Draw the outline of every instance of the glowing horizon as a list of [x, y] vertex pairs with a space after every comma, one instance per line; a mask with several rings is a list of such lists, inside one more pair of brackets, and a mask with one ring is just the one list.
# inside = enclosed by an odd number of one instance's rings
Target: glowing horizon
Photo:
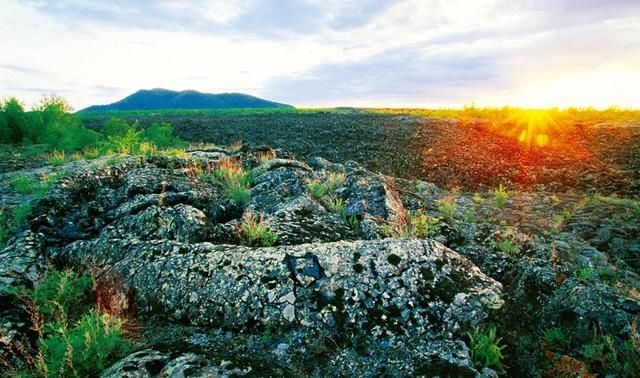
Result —
[[0, 56], [0, 97], [16, 96], [31, 106], [44, 94], [55, 93], [69, 100], [75, 109], [115, 102], [140, 89], [163, 88], [175, 90], [191, 89], [209, 93], [240, 92], [300, 107], [460, 108], [472, 104], [482, 107], [568, 108], [640, 108], [640, 41], [640, 2], [628, 0], [591, 0], [577, 6], [565, 1], [542, 0], [538, 2], [497, 0], [471, 2], [462, 0], [356, 0], [352, 1], [320, 0], [269, 1], [245, 0], [131, 1], [7, 0], [0, 15], [0, 48], [7, 53]]

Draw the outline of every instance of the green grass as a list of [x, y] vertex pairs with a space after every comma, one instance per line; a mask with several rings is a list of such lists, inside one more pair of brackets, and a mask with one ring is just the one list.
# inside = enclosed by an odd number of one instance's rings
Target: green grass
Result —
[[323, 180], [318, 180], [318, 179], [310, 181], [307, 186], [313, 198], [320, 199], [326, 196], [331, 194], [343, 184], [346, 178], [345, 174], [341, 173], [336, 173], [332, 172], [327, 175]]
[[97, 376], [112, 363], [126, 354], [131, 348], [131, 342], [124, 337], [123, 320], [116, 317], [101, 313], [95, 309], [92, 300], [93, 279], [88, 276], [82, 276], [70, 271], [49, 270], [33, 289], [23, 288], [6, 288], [5, 292], [26, 304], [32, 323], [32, 329], [37, 339], [36, 348], [32, 350], [17, 342], [7, 346], [22, 357], [26, 364], [21, 366], [6, 366], [9, 375], [28, 377], [78, 377]]
[[11, 188], [16, 192], [20, 194], [29, 194], [33, 193], [35, 189], [38, 184], [38, 181], [29, 177], [22, 176], [18, 176], [11, 179], [10, 184]]
[[502, 240], [494, 240], [492, 243], [493, 248], [498, 251], [509, 255], [516, 255], [520, 253], [520, 249], [519, 248], [515, 243], [510, 240], [506, 239]]
[[570, 344], [570, 339], [561, 328], [557, 327], [553, 327], [544, 331], [543, 336], [548, 348], [558, 351], [565, 351], [569, 348]]
[[330, 197], [331, 198], [327, 199], [326, 204], [329, 209], [332, 213], [338, 214], [342, 214], [345, 208], [345, 202], [342, 198]]
[[501, 183], [493, 192], [494, 200], [494, 206], [500, 209], [503, 209], [505, 206], [509, 197], [508, 193], [505, 189]]
[[437, 202], [438, 210], [441, 215], [447, 220], [452, 221], [458, 206], [456, 202], [456, 198], [451, 195], [447, 195], [442, 199]]
[[250, 246], [260, 246], [265, 247], [272, 246], [277, 240], [277, 234], [271, 231], [266, 223], [262, 218], [256, 219], [252, 213], [249, 213], [245, 216], [244, 221], [241, 225], [241, 241], [243, 245]]
[[218, 167], [214, 170], [213, 175], [206, 175], [205, 179], [221, 184], [228, 198], [241, 206], [247, 203], [250, 198], [250, 188], [254, 179], [252, 171], [247, 171], [243, 168], [241, 163], [237, 161], [227, 159], [221, 161]]
[[493, 369], [500, 374], [504, 374], [504, 367], [502, 363], [503, 358], [502, 351], [505, 347], [500, 345], [502, 339], [496, 336], [496, 327], [489, 327], [491, 328], [483, 329], [477, 328], [471, 332], [467, 333], [470, 343], [469, 347], [472, 361], [477, 368], [480, 369], [487, 367]]

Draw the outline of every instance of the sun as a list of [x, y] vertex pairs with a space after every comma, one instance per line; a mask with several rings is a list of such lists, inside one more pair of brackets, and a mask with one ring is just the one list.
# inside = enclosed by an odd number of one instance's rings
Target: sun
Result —
[[519, 109], [514, 111], [508, 118], [508, 122], [514, 126], [509, 130], [509, 135], [516, 137], [521, 143], [530, 147], [534, 146], [541, 147], [549, 146], [551, 131], [558, 128], [558, 124], [554, 120], [547, 111], [534, 109]]

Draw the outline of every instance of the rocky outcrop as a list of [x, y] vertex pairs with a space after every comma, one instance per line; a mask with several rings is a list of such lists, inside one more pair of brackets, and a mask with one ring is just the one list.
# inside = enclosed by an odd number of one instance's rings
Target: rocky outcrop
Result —
[[[140, 311], [149, 315], [162, 314], [176, 321], [203, 326], [215, 326], [255, 334], [268, 325], [274, 327], [294, 327], [299, 336], [315, 337], [321, 333], [342, 345], [354, 348], [382, 344], [405, 357], [399, 367], [408, 375], [428, 366], [427, 361], [439, 366], [470, 374], [474, 371], [462, 340], [465, 331], [474, 327], [487, 316], [487, 312], [502, 307], [500, 284], [484, 275], [474, 266], [460, 255], [433, 241], [408, 239], [327, 243], [267, 248], [253, 248], [205, 243], [189, 244], [172, 241], [115, 240], [99, 238], [91, 241], [79, 241], [64, 248], [59, 255], [75, 266], [108, 266], [117, 271], [135, 295], [135, 300]], [[362, 363], [354, 373], [375, 374], [380, 367]], [[347, 367], [339, 364], [335, 368], [344, 373]], [[349, 358], [343, 364], [353, 363]]]

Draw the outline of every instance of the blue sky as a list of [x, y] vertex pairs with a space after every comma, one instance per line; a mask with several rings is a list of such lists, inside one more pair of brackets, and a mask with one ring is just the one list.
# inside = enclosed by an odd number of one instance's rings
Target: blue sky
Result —
[[489, 0], [386, 0], [339, 1], [335, 0], [291, 0], [283, 1], [249, 0], [133, 1], [65, 0], [0, 0], [0, 97], [15, 95], [32, 105], [44, 93], [56, 93], [68, 99], [75, 108], [113, 102], [141, 88], [194, 89], [207, 92], [243, 92], [299, 106], [403, 106], [420, 107], [477, 105], [568, 106], [607, 106], [640, 107], [640, 0]]

